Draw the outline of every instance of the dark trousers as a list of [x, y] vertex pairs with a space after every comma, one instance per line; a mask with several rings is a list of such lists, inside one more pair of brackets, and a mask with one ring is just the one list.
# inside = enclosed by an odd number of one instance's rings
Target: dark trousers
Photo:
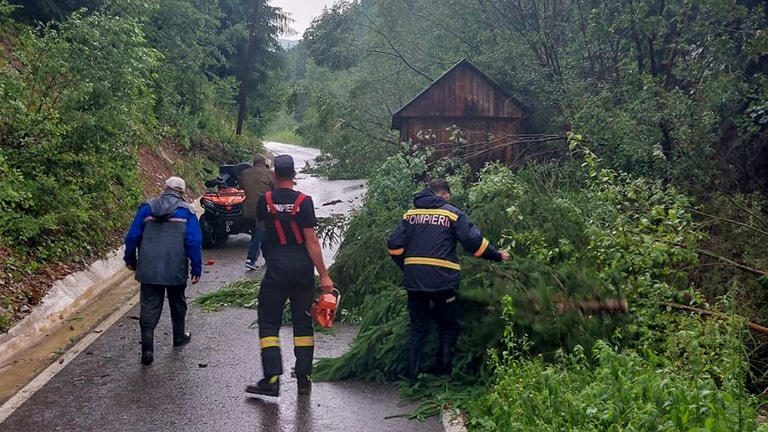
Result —
[[460, 329], [457, 316], [458, 312], [456, 292], [451, 290], [432, 292], [420, 292], [408, 291], [408, 307], [410, 319], [410, 334], [409, 347], [412, 376], [418, 373], [421, 353], [429, 327], [430, 321], [434, 319], [438, 328], [439, 342], [436, 366], [441, 373], [450, 373], [452, 354], [453, 349], [458, 339]]
[[186, 285], [173, 286], [169, 286], [142, 284], [140, 291], [140, 326], [142, 330], [154, 331], [159, 321], [162, 311], [164, 298], [167, 291], [172, 324], [173, 328], [174, 340], [182, 339], [185, 329], [185, 318], [187, 311], [187, 306], [185, 294]]
[[289, 281], [283, 282], [267, 276], [262, 283], [258, 300], [258, 322], [263, 370], [266, 377], [281, 375], [283, 371], [279, 335], [286, 300], [290, 300], [293, 327], [294, 343], [294, 353], [296, 358], [295, 371], [297, 376], [311, 376], [314, 349], [313, 328], [312, 319], [308, 312], [313, 296], [314, 282], [311, 278], [302, 283], [298, 283]]

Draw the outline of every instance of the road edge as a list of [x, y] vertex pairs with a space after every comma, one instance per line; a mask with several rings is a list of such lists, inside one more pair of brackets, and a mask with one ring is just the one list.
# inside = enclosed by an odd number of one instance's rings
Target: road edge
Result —
[[118, 309], [101, 322], [90, 332], [52, 364], [39, 374], [30, 382], [0, 407], [0, 424], [4, 423], [7, 418], [17, 409], [30, 398], [81, 353], [83, 352], [107, 330], [127, 313], [132, 307], [138, 303], [140, 294], [137, 293], [126, 302]]
[[5, 362], [19, 352], [37, 344], [44, 335], [53, 328], [60, 325], [64, 316], [68, 316], [94, 299], [111, 287], [119, 284], [130, 277], [131, 273], [125, 270], [122, 260], [122, 247], [109, 253], [107, 257], [96, 261], [83, 270], [68, 275], [54, 282], [48, 292], [39, 305], [35, 306], [30, 314], [0, 336], [0, 363]]

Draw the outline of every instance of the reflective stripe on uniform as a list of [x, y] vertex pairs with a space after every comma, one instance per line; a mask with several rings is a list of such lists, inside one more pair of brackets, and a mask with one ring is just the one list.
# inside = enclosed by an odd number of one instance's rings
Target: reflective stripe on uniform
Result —
[[443, 216], [447, 217], [455, 223], [458, 219], [458, 215], [450, 211], [441, 209], [416, 209], [407, 211], [404, 215], [402, 219], [406, 219], [411, 216], [420, 215], [436, 215]]
[[314, 340], [313, 336], [297, 336], [299, 337], [294, 337], [294, 346], [297, 347], [310, 347], [314, 346]]
[[262, 349], [273, 347], [278, 347], [280, 346], [280, 342], [279, 337], [273, 336], [267, 336], [269, 337], [264, 337], [260, 338], [260, 345]]
[[398, 256], [403, 255], [404, 252], [404, 248], [401, 248], [397, 249], [389, 249], [389, 255], [394, 256]]
[[441, 259], [421, 257], [409, 257], [405, 259], [405, 265], [425, 265], [441, 267], [459, 271], [461, 268], [459, 264], [451, 261]]
[[474, 256], [478, 257], [482, 256], [487, 249], [490, 243], [487, 239], [483, 238], [482, 242], [480, 246], [476, 252], [475, 251]]

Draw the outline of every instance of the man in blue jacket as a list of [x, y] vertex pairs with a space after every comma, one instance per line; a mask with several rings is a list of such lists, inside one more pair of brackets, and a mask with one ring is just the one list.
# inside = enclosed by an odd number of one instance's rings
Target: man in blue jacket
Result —
[[461, 243], [463, 248], [475, 256], [494, 261], [507, 261], [510, 257], [506, 251], [499, 251], [485, 239], [464, 212], [448, 203], [451, 194], [448, 182], [441, 179], [429, 181], [428, 187], [414, 196], [414, 208], [405, 213], [402, 220], [388, 240], [389, 254], [404, 272], [404, 286], [408, 293], [408, 306], [410, 319], [409, 368], [411, 384], [415, 383], [419, 371], [421, 351], [429, 325], [430, 316], [434, 316], [439, 332], [439, 343], [436, 359], [436, 372], [440, 375], [450, 375], [452, 368], [453, 349], [458, 339], [459, 327], [457, 316], [456, 295], [460, 280], [460, 267], [456, 250], [456, 242]]
[[192, 207], [184, 201], [185, 181], [178, 177], [170, 177], [165, 184], [165, 190], [161, 195], [141, 204], [125, 239], [125, 254], [124, 261], [129, 269], [136, 272], [135, 278], [141, 284], [140, 299], [140, 320], [142, 351], [141, 363], [148, 366], [153, 362], [154, 332], [161, 315], [164, 296], [167, 291], [173, 330], [173, 347], [179, 347], [190, 342], [191, 334], [185, 331], [185, 318], [187, 310], [185, 291], [191, 263], [191, 281], [194, 285], [199, 281], [202, 271], [201, 232], [199, 222]]

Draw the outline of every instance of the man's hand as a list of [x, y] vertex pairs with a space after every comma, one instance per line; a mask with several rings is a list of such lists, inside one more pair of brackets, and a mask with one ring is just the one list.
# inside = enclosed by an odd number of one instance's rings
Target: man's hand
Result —
[[136, 270], [136, 266], [131, 264], [126, 264], [126, 268], [130, 271], [134, 271]]
[[508, 251], [504, 250], [501, 250], [500, 253], [502, 261], [508, 261], [512, 258], [511, 257]]
[[200, 280], [200, 276], [192, 276], [191, 279], [191, 283], [193, 284], [197, 284]]
[[326, 292], [331, 293], [334, 288], [334, 284], [330, 277], [331, 276], [326, 275], [326, 276], [320, 278], [320, 284], [319, 282], [320, 289], [324, 292]]

